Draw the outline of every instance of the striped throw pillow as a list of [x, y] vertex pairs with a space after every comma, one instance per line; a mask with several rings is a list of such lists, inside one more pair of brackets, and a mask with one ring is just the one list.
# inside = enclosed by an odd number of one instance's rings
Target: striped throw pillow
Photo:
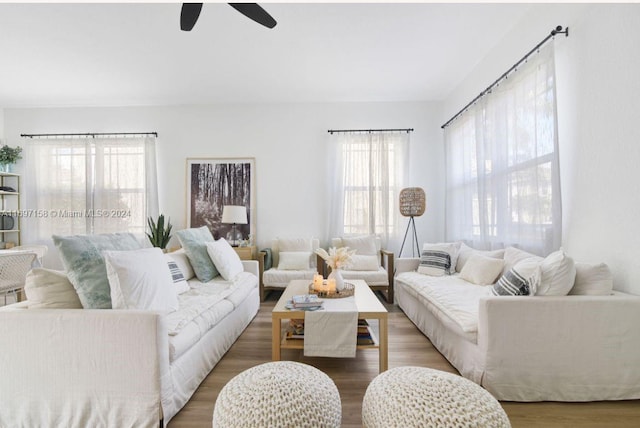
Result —
[[451, 271], [451, 257], [449, 253], [444, 251], [430, 250], [423, 250], [421, 254], [420, 263], [418, 269], [418, 273], [434, 276], [438, 276], [449, 275]]
[[190, 288], [182, 272], [175, 261], [167, 261], [174, 285], [176, 288], [176, 294], [180, 294], [190, 290]]
[[526, 259], [519, 262], [512, 268], [505, 273], [492, 288], [492, 295], [499, 296], [534, 295], [540, 280], [541, 274], [540, 263], [534, 259]]

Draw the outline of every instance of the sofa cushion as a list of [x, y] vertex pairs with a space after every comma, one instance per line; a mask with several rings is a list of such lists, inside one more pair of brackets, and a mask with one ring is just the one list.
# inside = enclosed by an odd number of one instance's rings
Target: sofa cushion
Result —
[[477, 285], [489, 285], [495, 283], [498, 278], [501, 274], [503, 268], [504, 260], [485, 256], [478, 254], [473, 254], [465, 264], [460, 274], [460, 277], [465, 280]]
[[613, 280], [611, 272], [608, 266], [604, 263], [597, 264], [575, 263], [576, 273], [575, 282], [569, 293], [571, 295], [611, 295], [613, 292]]
[[378, 271], [380, 266], [380, 258], [376, 255], [364, 255], [354, 254], [351, 258], [351, 265], [345, 268], [344, 270], [359, 271]]
[[442, 243], [432, 244], [424, 243], [421, 255], [420, 264], [418, 268], [419, 273], [435, 276], [449, 275], [454, 273], [457, 257], [459, 243]]
[[504, 262], [503, 275], [516, 265], [519, 262], [526, 259], [531, 258], [539, 262], [540, 262], [544, 259], [541, 257], [514, 247], [506, 247], [504, 254]]
[[109, 283], [111, 290], [111, 301], [114, 309], [135, 309], [171, 312], [178, 309], [177, 295], [165, 255], [160, 248], [147, 248], [133, 251], [105, 251], [104, 255]]
[[184, 276], [177, 263], [174, 260], [170, 259], [167, 262], [169, 268], [176, 294], [181, 294], [189, 290], [190, 288]]
[[380, 266], [376, 269], [378, 270], [367, 271], [341, 270], [342, 275], [345, 280], [354, 279], [359, 279], [363, 280], [370, 286], [385, 286], [389, 285], [388, 273], [385, 269]]
[[478, 254], [483, 256], [488, 257], [499, 259], [504, 259], [505, 249], [492, 250], [488, 251], [482, 250], [478, 250], [470, 247], [464, 243], [461, 243], [458, 253], [458, 258], [456, 264], [456, 271], [460, 273], [471, 256]]
[[281, 251], [279, 254], [279, 261], [277, 269], [281, 270], [305, 270], [310, 269], [310, 260], [312, 256], [312, 252], [308, 251]]
[[561, 249], [550, 254], [540, 263], [541, 273], [540, 283], [536, 291], [536, 295], [559, 296], [567, 295], [573, 286], [575, 281], [576, 272], [574, 260], [566, 254], [563, 249]]
[[352, 250], [356, 250], [356, 254], [363, 255], [377, 255], [378, 251], [376, 245], [376, 239], [375, 235], [363, 235], [365, 236], [345, 237], [342, 238], [342, 246], [347, 247]]
[[519, 262], [499, 279], [497, 283], [491, 288], [493, 295], [499, 296], [534, 295], [540, 280], [541, 271], [540, 270], [540, 263], [534, 258], [526, 258]]
[[67, 309], [80, 309], [83, 307], [73, 286], [64, 272], [41, 268], [35, 268], [27, 273], [26, 277], [24, 290], [27, 300], [29, 309], [50, 309], [54, 308]]
[[240, 258], [236, 252], [224, 238], [220, 238], [219, 240], [206, 243], [207, 252], [221, 276], [226, 280], [232, 280], [239, 274], [244, 271]]
[[166, 254], [168, 260], [174, 261], [177, 265], [183, 275], [185, 280], [187, 281], [195, 277], [195, 273], [183, 247], [179, 250], [172, 252]]
[[104, 259], [102, 252], [106, 250], [134, 250], [143, 247], [131, 232], [110, 234], [64, 236], [52, 235], [53, 240], [60, 253], [61, 259], [70, 281], [73, 285], [84, 308], [91, 309], [111, 309], [111, 293]]
[[312, 246], [312, 239], [306, 238], [277, 238], [277, 242], [273, 244], [278, 247], [277, 248], [279, 252], [309, 252], [313, 251]]
[[209, 256], [207, 250], [206, 243], [215, 241], [207, 226], [201, 226], [203, 227], [180, 230], [176, 234], [183, 248], [198, 279], [203, 282], [209, 281], [219, 275], [218, 270]]
[[318, 273], [316, 269], [298, 270], [282, 270], [273, 268], [263, 272], [263, 282], [266, 287], [286, 288], [291, 280], [302, 279], [312, 280], [314, 275]]

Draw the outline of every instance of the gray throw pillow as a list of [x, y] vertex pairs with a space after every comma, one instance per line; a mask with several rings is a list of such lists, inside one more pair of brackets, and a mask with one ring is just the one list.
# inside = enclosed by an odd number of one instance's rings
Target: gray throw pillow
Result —
[[107, 250], [124, 251], [134, 250], [142, 248], [140, 243], [132, 233], [116, 233], [110, 234], [64, 236], [52, 235], [53, 241], [59, 250], [62, 261], [70, 282], [72, 282], [84, 309], [111, 309], [110, 285], [109, 285], [103, 251]]
[[207, 282], [220, 274], [208, 254], [206, 243], [215, 241], [207, 226], [201, 226], [203, 227], [180, 230], [176, 234], [192, 266], [197, 278], [202, 282]]

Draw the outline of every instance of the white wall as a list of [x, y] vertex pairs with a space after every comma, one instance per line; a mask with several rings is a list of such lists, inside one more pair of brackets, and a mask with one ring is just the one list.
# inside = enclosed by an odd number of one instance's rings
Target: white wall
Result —
[[640, 193], [637, 189], [640, 180], [640, 129], [638, 122], [640, 107], [640, 56], [637, 48], [640, 34], [640, 4], [568, 5], [551, 5], [542, 12], [531, 13], [515, 26], [509, 34], [444, 102], [443, 121], [447, 119], [514, 63], [556, 25], [569, 26], [570, 37], [559, 36], [555, 41], [558, 100], [558, 117], [563, 213], [563, 247], [578, 261], [608, 263], [614, 274], [614, 288], [640, 294], [640, 229]]
[[328, 129], [363, 128], [414, 128], [411, 138], [410, 186], [423, 186], [428, 195], [428, 212], [417, 221], [420, 240], [441, 240], [443, 235], [442, 137], [437, 126], [440, 110], [439, 103], [342, 103], [338, 104], [237, 104], [229, 105], [116, 108], [5, 109], [5, 138], [10, 145], [23, 144], [20, 133], [130, 132], [155, 131], [159, 132], [158, 165], [161, 213], [170, 216], [175, 228], [186, 227], [186, 157], [256, 157], [257, 237], [259, 246], [267, 246], [275, 236], [316, 236], [327, 241], [328, 197], [326, 186], [326, 149]]

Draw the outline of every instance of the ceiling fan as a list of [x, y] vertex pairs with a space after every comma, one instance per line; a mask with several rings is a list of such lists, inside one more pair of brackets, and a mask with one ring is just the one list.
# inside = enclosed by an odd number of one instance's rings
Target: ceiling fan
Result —
[[[255, 3], [229, 3], [229, 5], [247, 17], [260, 24], [268, 28], [272, 28], [276, 26], [277, 22], [262, 7]], [[183, 3], [182, 6], [180, 20], [180, 26], [182, 31], [191, 31], [197, 21], [204, 3]]]

